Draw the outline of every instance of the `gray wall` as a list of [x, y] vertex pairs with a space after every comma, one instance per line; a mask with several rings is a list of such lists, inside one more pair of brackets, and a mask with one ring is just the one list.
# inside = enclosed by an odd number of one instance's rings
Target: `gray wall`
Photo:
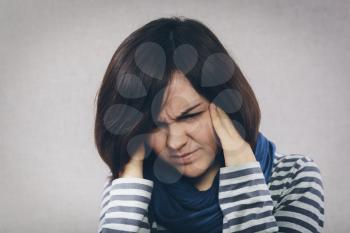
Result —
[[131, 1], [0, 1], [0, 52], [1, 56], [0, 69], [1, 74], [0, 97], [1, 110], [0, 123], [0, 232], [97, 232], [100, 195], [108, 170], [99, 157], [93, 143], [94, 98], [108, 62], [121, 41], [134, 30], [151, 20], [163, 16], [184, 16], [196, 18], [209, 26], [218, 36], [240, 66], [257, 95], [262, 111], [261, 132], [276, 144], [279, 152], [304, 154], [314, 159], [321, 169], [323, 175], [326, 195], [326, 232], [347, 232], [350, 226], [348, 219], [350, 210], [347, 198], [350, 194], [350, 187], [348, 167], [350, 162], [348, 137], [349, 133], [350, 96], [349, 92], [350, 30], [349, 26], [350, 14], [349, 1], [319, 0], [260, 1]]

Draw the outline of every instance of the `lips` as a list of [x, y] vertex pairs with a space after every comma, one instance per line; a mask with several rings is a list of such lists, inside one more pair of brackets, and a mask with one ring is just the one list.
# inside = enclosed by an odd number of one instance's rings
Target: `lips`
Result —
[[184, 158], [184, 157], [189, 155], [195, 151], [191, 152], [179, 155], [172, 155], [172, 157], [180, 158]]
[[187, 153], [180, 155], [174, 155], [170, 156], [175, 160], [175, 162], [182, 164], [187, 164], [192, 162], [194, 157], [194, 153], [198, 150], [195, 150], [195, 151]]

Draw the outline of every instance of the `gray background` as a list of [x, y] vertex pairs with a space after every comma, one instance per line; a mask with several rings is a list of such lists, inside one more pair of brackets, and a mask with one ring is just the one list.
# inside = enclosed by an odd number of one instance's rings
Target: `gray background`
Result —
[[325, 232], [347, 232], [349, 228], [350, 207], [347, 200], [350, 193], [350, 187], [348, 167], [350, 162], [349, 119], [350, 29], [350, 1], [291, 0], [287, 1], [114, 1], [2, 1], [0, 5], [0, 52], [1, 56], [0, 69], [1, 76], [0, 95], [1, 112], [0, 125], [0, 232], [97, 232], [100, 196], [108, 170], [98, 155], [93, 142], [94, 98], [110, 58], [123, 39], [136, 29], [149, 21], [162, 16], [186, 16], [200, 20], [213, 30], [235, 59], [255, 91], [262, 111], [261, 131], [277, 145], [277, 150], [282, 153], [301, 153], [314, 159], [321, 169], [324, 181], [326, 200], [326, 215]]

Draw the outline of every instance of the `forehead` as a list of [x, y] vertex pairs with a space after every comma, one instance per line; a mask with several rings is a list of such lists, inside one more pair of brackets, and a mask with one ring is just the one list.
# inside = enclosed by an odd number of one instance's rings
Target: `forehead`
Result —
[[204, 98], [198, 94], [186, 77], [181, 72], [177, 72], [173, 74], [172, 79], [168, 86], [166, 88], [163, 99], [162, 104], [160, 115], [161, 116], [165, 111], [171, 114], [175, 114], [176, 115], [187, 108], [197, 103], [203, 102]]
[[[201, 97], [195, 90], [192, 86], [188, 79], [184, 76], [184, 74], [180, 72], [175, 72], [177, 73], [173, 74], [171, 82], [170, 82], [165, 91], [163, 102], [163, 104], [169, 104], [175, 101], [180, 97], [184, 96], [184, 99], [188, 99], [192, 101], [195, 99], [201, 99]], [[166, 103], [165, 101], [166, 98]]]

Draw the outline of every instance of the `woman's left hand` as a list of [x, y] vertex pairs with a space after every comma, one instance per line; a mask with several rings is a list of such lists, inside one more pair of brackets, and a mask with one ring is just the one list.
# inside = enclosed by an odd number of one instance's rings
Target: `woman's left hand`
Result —
[[225, 159], [226, 166], [233, 166], [246, 163], [252, 162], [256, 162], [255, 156], [249, 144], [242, 138], [229, 117], [221, 108], [217, 106], [214, 103], [210, 103], [209, 110], [213, 126], [222, 146]]

